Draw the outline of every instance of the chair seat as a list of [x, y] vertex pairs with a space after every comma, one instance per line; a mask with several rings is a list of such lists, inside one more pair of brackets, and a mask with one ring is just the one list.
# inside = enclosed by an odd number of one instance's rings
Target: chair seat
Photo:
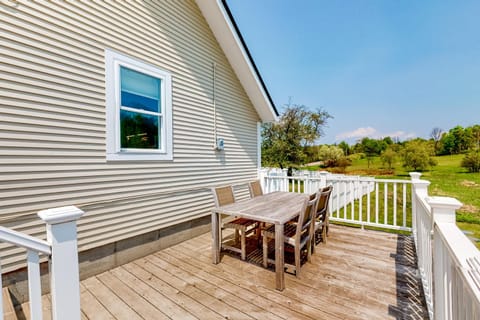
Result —
[[223, 228], [230, 228], [237, 229], [245, 231], [250, 227], [255, 228], [258, 226], [258, 221], [253, 220], [244, 218], [237, 218], [233, 220], [223, 224]]
[[[294, 238], [296, 234], [297, 229], [297, 225], [292, 223], [292, 224], [288, 223], [284, 225], [284, 242], [290, 245], [295, 245], [295, 240]], [[275, 225], [271, 225], [271, 226], [264, 230], [262, 230], [262, 235], [267, 238], [275, 238]], [[309, 236], [308, 232], [304, 232], [301, 236], [300, 244], [302, 247], [305, 243], [305, 242], [309, 240]]]

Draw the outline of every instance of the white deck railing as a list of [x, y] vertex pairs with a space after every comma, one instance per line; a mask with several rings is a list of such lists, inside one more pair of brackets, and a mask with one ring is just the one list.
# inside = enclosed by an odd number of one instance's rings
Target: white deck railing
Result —
[[411, 180], [376, 179], [365, 177], [336, 175], [325, 172], [310, 174], [298, 174], [291, 177], [286, 177], [286, 171], [277, 171], [273, 174], [262, 170], [259, 175], [265, 192], [284, 191], [311, 193], [329, 184], [334, 185], [330, 203], [330, 221], [342, 222], [397, 230], [411, 231], [415, 242], [419, 274], [421, 278], [430, 319], [442, 320], [447, 319], [480, 319], [480, 252], [455, 224], [455, 212], [462, 204], [455, 199], [444, 197], [428, 197], [429, 181], [420, 180], [421, 173], [411, 173]]
[[352, 224], [398, 230], [411, 231], [412, 219], [410, 202], [411, 180], [398, 180], [376, 179], [372, 177], [354, 176], [331, 174], [327, 172], [322, 172], [306, 174], [299, 174], [292, 176], [287, 176], [285, 171], [274, 170], [274, 174], [268, 171], [262, 171], [260, 175], [261, 182], [265, 192], [284, 191], [312, 193], [320, 188], [331, 184], [333, 189], [329, 205], [331, 221], [342, 222]]
[[417, 251], [418, 266], [424, 289], [430, 319], [480, 319], [480, 253], [473, 244], [456, 225], [456, 210], [462, 205], [457, 199], [445, 197], [428, 197], [428, 181], [420, 180], [420, 174], [412, 173], [412, 181], [414, 188], [413, 206], [414, 218], [413, 234]]
[[[37, 214], [47, 225], [47, 242], [33, 237], [4, 227], [0, 227], [0, 241], [9, 243], [22, 248], [26, 249], [28, 277], [29, 299], [31, 319], [42, 320], [42, 311], [40, 261], [40, 254], [47, 255], [49, 259], [50, 273], [50, 284], [52, 303], [52, 319], [56, 320], [65, 319], [80, 320], [80, 297], [76, 221], [84, 212], [75, 207], [69, 206], [41, 211]], [[0, 319], [3, 319], [3, 296], [0, 294]], [[0, 289], [2, 286], [0, 271]]]
[[[42, 312], [41, 293], [40, 268], [39, 264], [40, 258], [40, 254], [49, 255], [51, 254], [51, 248], [48, 242], [21, 233], [8, 229], [4, 227], [0, 227], [0, 241], [10, 243], [23, 248], [27, 250], [28, 286], [29, 300], [32, 319], [41, 319]], [[3, 319], [3, 301], [1, 301], [0, 306], [0, 319]], [[0, 275], [0, 289], [2, 286], [2, 280]], [[36, 316], [40, 314], [40, 318]], [[0, 300], [2, 300], [1, 295]]]

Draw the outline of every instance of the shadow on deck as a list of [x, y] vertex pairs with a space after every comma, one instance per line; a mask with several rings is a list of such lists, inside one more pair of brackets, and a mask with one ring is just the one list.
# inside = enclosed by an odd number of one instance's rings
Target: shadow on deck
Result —
[[[81, 290], [82, 318], [87, 319], [302, 319], [427, 319], [427, 314], [420, 282], [416, 277], [415, 249], [411, 237], [332, 225], [327, 244], [319, 243], [311, 262], [303, 265], [299, 279], [290, 274], [286, 274], [286, 289], [282, 292], [275, 290], [275, 273], [253, 263], [243, 262], [236, 256], [224, 254], [219, 265], [212, 264], [210, 234], [206, 234], [82, 281]], [[45, 319], [52, 318], [47, 314], [49, 297], [44, 296]], [[28, 307], [24, 305], [25, 315], [28, 315]]]

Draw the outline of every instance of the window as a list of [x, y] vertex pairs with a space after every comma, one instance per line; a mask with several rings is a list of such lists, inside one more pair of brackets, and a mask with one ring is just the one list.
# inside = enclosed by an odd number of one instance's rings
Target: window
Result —
[[107, 134], [107, 160], [172, 160], [172, 113], [171, 90], [171, 74], [154, 66], [107, 49], [105, 52], [106, 76]]

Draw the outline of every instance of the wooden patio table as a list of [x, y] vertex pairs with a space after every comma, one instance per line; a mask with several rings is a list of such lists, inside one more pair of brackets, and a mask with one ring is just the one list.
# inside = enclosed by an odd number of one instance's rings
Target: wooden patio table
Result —
[[289, 192], [273, 192], [232, 204], [221, 206], [212, 210], [212, 235], [213, 243], [212, 247], [213, 259], [213, 264], [218, 264], [220, 260], [221, 239], [220, 235], [221, 217], [222, 214], [256, 220], [262, 222], [271, 223], [275, 224], [275, 260], [276, 282], [276, 290], [282, 290], [285, 288], [284, 267], [284, 241], [283, 236], [285, 223], [299, 215], [303, 204], [308, 195], [304, 194]]

